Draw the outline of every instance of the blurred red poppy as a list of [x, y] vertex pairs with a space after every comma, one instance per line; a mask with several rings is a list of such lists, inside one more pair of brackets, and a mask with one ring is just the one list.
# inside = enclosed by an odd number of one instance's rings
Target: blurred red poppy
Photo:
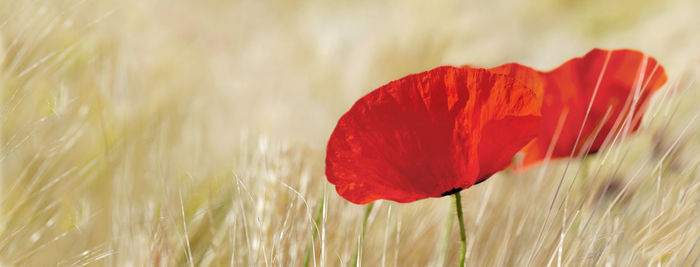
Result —
[[430, 197], [439, 197], [458, 192], [488, 178], [509, 165], [513, 156], [536, 136], [540, 127], [540, 101], [533, 91], [514, 79], [485, 70], [466, 67], [439, 67], [432, 70], [407, 76], [378, 88], [360, 99], [340, 118], [327, 146], [326, 165], [326, 176], [342, 197], [356, 204], [365, 204], [381, 198], [404, 203]]
[[617, 135], [622, 128], [622, 134], [636, 131], [639, 126], [650, 95], [661, 87], [667, 79], [664, 69], [654, 59], [636, 50], [608, 50], [594, 49], [582, 57], [571, 59], [552, 71], [543, 72], [515, 63], [506, 64], [489, 70], [496, 73], [504, 74], [523, 83], [543, 97], [542, 108], [542, 126], [536, 138], [522, 150], [524, 156], [521, 168], [542, 161], [550, 150], [551, 158], [569, 157], [574, 150], [575, 156], [587, 149], [586, 153], [594, 153], [601, 149], [607, 137]]

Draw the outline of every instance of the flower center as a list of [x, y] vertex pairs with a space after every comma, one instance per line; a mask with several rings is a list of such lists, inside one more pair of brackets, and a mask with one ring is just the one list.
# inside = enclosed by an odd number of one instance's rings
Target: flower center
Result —
[[445, 196], [454, 194], [459, 192], [463, 189], [461, 188], [454, 188], [452, 189], [451, 189], [441, 194], [441, 196]]

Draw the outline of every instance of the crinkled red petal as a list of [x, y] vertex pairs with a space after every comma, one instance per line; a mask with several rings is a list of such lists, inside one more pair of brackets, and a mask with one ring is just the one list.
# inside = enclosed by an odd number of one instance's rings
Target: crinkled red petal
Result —
[[514, 154], [535, 137], [539, 128], [540, 103], [534, 92], [511, 78], [481, 69], [449, 67], [440, 67], [429, 71], [404, 77], [379, 88], [358, 100], [348, 112], [341, 117], [329, 140], [326, 158], [326, 176], [342, 197], [354, 203], [363, 204], [379, 199], [385, 199], [400, 202], [409, 202], [430, 197], [439, 197], [447, 192], [467, 188], [508, 166]]
[[[594, 49], [583, 57], [571, 59], [554, 70], [547, 72], [541, 72], [525, 66], [513, 63], [489, 69], [494, 72], [507, 75], [538, 91], [542, 98], [542, 126], [536, 139], [522, 150], [525, 155], [522, 167], [543, 161], [551, 147], [551, 158], [569, 157], [573, 150], [575, 156], [583, 152], [594, 153], [602, 148], [607, 138], [619, 133], [628, 134], [635, 131], [639, 126], [650, 96], [666, 82], [667, 78], [663, 68], [655, 59], [635, 50], [608, 50]], [[557, 136], [556, 132], [561, 119], [563, 124]]]

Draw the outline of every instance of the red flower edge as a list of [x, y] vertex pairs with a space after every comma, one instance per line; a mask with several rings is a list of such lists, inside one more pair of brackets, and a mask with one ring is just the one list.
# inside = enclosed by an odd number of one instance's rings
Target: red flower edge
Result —
[[512, 157], [538, 134], [540, 122], [540, 100], [533, 90], [515, 79], [483, 69], [445, 66], [421, 73], [410, 75], [389, 83], [371, 92], [357, 101], [339, 120], [328, 142], [326, 157], [326, 174], [328, 181], [334, 184], [339, 195], [356, 204], [365, 204], [378, 199], [384, 199], [404, 203], [430, 197], [440, 197], [469, 187], [487, 178], [510, 165]]
[[614, 50], [593, 49], [582, 57], [574, 58], [550, 71], [542, 72], [520, 64], [512, 63], [489, 69], [493, 72], [506, 75], [521, 82], [534, 89], [538, 95], [542, 97], [542, 126], [536, 138], [522, 150], [524, 157], [519, 168], [530, 166], [543, 161], [549, 152], [551, 158], [569, 157], [574, 150], [574, 156], [583, 153], [594, 153], [603, 148], [607, 138], [619, 133], [628, 134], [636, 131], [639, 127], [649, 99], [653, 92], [657, 91], [667, 80], [664, 68], [653, 58], [639, 51], [626, 49]]

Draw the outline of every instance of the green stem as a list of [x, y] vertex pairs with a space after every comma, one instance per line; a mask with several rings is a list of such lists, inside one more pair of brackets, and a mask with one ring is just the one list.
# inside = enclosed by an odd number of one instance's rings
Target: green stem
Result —
[[460, 192], [458, 192], [454, 194], [455, 198], [455, 205], [460, 228], [461, 251], [460, 254], [460, 267], [463, 267], [465, 263], [466, 249], [467, 248], [466, 237], [462, 208], [461, 197]]
[[362, 227], [360, 235], [358, 239], [357, 248], [356, 248], [354, 257], [353, 262], [351, 266], [358, 266], [359, 258], [359, 252], [362, 245], [362, 243], [369, 216], [373, 207], [374, 203], [374, 202], [367, 204], [363, 220]]
[[311, 254], [315, 241], [316, 238], [318, 234], [318, 226], [320, 222], [322, 214], [324, 203], [325, 193], [323, 193], [319, 201], [320, 205], [319, 205], [315, 219], [315, 224], [313, 225], [312, 232], [312, 236], [309, 244], [307, 248], [307, 251], [304, 263], [304, 267], [308, 267], [310, 262]]

